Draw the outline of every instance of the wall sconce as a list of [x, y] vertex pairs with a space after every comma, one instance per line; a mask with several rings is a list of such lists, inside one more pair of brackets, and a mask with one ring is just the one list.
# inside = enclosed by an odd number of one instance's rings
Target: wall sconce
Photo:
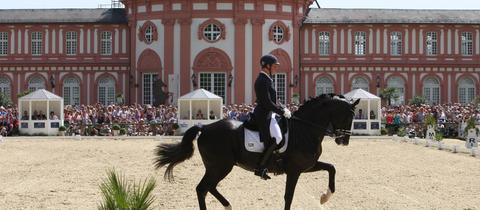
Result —
[[298, 82], [299, 78], [298, 75], [295, 75], [293, 81], [292, 85], [291, 83], [290, 86], [291, 87], [297, 87], [298, 85], [299, 80]]
[[51, 75], [49, 80], [50, 82], [51, 88], [54, 89], [55, 87], [55, 79], [53, 75]]
[[380, 77], [378, 74], [376, 77], [376, 87], [379, 88], [380, 88], [380, 84], [381, 86], [380, 81]]
[[231, 73], [228, 78], [228, 87], [231, 87], [233, 80], [233, 76]]
[[196, 78], [197, 78], [195, 73], [193, 73], [191, 77], [191, 79], [193, 87], [197, 87], [197, 83]]

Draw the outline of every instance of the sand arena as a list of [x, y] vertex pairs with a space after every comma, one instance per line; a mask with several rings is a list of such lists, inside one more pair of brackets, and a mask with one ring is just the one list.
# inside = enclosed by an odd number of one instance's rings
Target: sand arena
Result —
[[[153, 150], [161, 141], [150, 139], [108, 140], [65, 140], [56, 138], [32, 139], [8, 139], [0, 144], [0, 209], [96, 209], [101, 200], [100, 192], [98, 187], [105, 175], [107, 170], [113, 167], [126, 174], [129, 179], [144, 179], [150, 176], [155, 176], [157, 181], [155, 209], [198, 209], [195, 188], [203, 174], [204, 170], [198, 151], [195, 151], [193, 158], [177, 166], [174, 171], [176, 179], [173, 184], [163, 181], [163, 170], [155, 171], [152, 166]], [[303, 174], [300, 178], [292, 205], [292, 209], [447, 209], [480, 209], [480, 159], [472, 157], [467, 154], [456, 154], [409, 143], [402, 143], [389, 140], [361, 139], [353, 139], [348, 147], [336, 146], [330, 138], [323, 142], [324, 150], [320, 160], [335, 164], [337, 171], [336, 181], [337, 191], [325, 205], [319, 205], [320, 194], [327, 189], [327, 172]], [[251, 173], [235, 167], [226, 179], [220, 183], [218, 189], [230, 202], [234, 209], [282, 209], [285, 178], [284, 174], [267, 181], [260, 180]], [[223, 209], [221, 205], [209, 194], [207, 200], [208, 209]], [[453, 140], [447, 143], [459, 143]]]

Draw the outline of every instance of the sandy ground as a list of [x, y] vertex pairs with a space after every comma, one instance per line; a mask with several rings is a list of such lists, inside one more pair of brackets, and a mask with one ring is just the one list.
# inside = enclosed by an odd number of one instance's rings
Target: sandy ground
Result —
[[[155, 171], [152, 166], [153, 150], [160, 141], [148, 140], [84, 140], [80, 141], [51, 139], [47, 140], [12, 140], [8, 140], [0, 144], [0, 209], [96, 209], [101, 200], [100, 192], [98, 187], [105, 175], [107, 170], [113, 167], [126, 174], [129, 179], [144, 179], [149, 176], [155, 176], [157, 181], [155, 209], [197, 209], [195, 187], [203, 175], [204, 169], [197, 150], [193, 158], [175, 168], [176, 182], [170, 183], [163, 181], [163, 170]], [[319, 205], [319, 196], [327, 187], [327, 172], [321, 172], [301, 175], [293, 202], [292, 209], [441, 209], [480, 209], [480, 159], [464, 154], [457, 154], [413, 144], [382, 140], [360, 140], [354, 139], [348, 147], [336, 146], [331, 139], [324, 142], [324, 153], [320, 159], [334, 164], [337, 170], [337, 191], [326, 205]], [[251, 173], [236, 167], [228, 177], [221, 182], [218, 189], [231, 202], [234, 209], [283, 209], [283, 199], [285, 176], [277, 176], [269, 181], [260, 180]], [[210, 194], [207, 199], [208, 209], [224, 209]]]

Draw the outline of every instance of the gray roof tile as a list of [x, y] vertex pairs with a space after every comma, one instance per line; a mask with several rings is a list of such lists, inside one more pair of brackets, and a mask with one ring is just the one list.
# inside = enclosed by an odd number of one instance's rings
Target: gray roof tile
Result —
[[372, 24], [376, 23], [401, 24], [411, 23], [426, 24], [480, 24], [480, 10], [425, 10], [403, 9], [348, 9], [326, 8], [312, 8], [309, 13], [304, 23], [309, 24], [321, 23], [326, 24], [349, 23], [368, 23]]
[[6, 9], [4, 10], [0, 10], [0, 23], [97, 23], [118, 24], [127, 23], [127, 16], [124, 9]]

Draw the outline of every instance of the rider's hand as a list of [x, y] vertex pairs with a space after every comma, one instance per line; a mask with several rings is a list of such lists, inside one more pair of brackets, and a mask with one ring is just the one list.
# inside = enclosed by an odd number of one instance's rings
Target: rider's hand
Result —
[[292, 115], [290, 110], [288, 108], [284, 108], [283, 110], [284, 112], [283, 116], [288, 119], [290, 119]]

